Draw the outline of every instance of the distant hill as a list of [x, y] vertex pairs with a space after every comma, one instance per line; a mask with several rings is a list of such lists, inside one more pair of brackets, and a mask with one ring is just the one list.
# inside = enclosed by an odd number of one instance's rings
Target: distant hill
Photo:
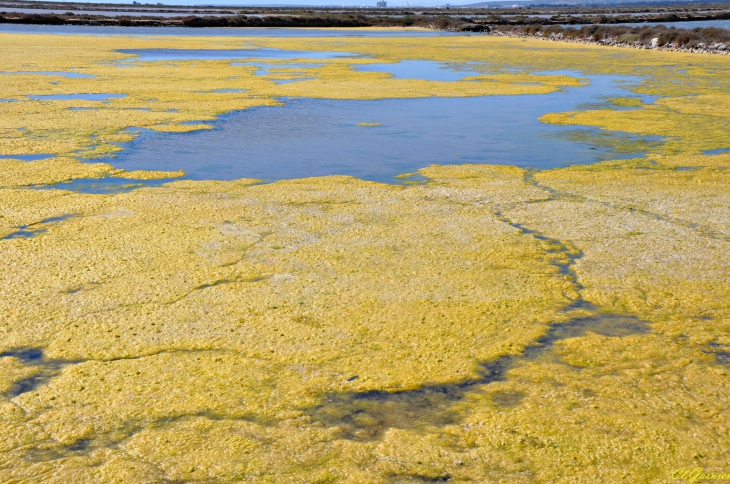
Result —
[[572, 7], [579, 6], [592, 7], [618, 5], [625, 6], [676, 6], [683, 5], [714, 4], [723, 3], [716, 0], [683, 0], [679, 1], [665, 0], [646, 0], [642, 1], [630, 0], [623, 1], [621, 0], [610, 1], [602, 0], [557, 0], [553, 1], [547, 0], [532, 1], [520, 0], [514, 1], [493, 1], [465, 4], [458, 4], [458, 7], [471, 8], [509, 8], [515, 5], [522, 7]]

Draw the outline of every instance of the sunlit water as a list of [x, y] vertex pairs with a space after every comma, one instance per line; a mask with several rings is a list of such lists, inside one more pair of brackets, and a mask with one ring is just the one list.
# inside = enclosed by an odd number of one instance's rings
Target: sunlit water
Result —
[[[431, 98], [364, 101], [287, 98], [283, 107], [262, 107], [231, 113], [212, 123], [214, 129], [187, 133], [163, 133], [141, 130], [136, 140], [122, 145], [126, 149], [108, 162], [120, 168], [174, 171], [183, 169], [191, 179], [222, 179], [255, 178], [266, 180], [329, 175], [350, 175], [369, 180], [395, 182], [394, 177], [433, 164], [500, 164], [539, 168], [549, 168], [637, 156], [658, 145], [661, 140], [622, 133], [614, 133], [588, 128], [556, 126], [542, 123], [538, 118], [547, 113], [606, 105], [608, 97], [632, 95], [624, 89], [626, 80], [608, 76], [581, 76], [590, 79], [590, 84], [546, 95], [497, 96], [465, 98]], [[450, 68], [434, 62], [429, 77], [451, 73]], [[399, 69], [398, 64], [383, 64], [384, 68]], [[419, 65], [418, 75], [427, 71], [423, 65]]]
[[67, 12], [71, 12], [75, 15], [83, 15], [120, 16], [143, 17], [188, 17], [193, 15], [198, 17], [213, 16], [228, 16], [232, 15], [219, 12], [213, 13], [205, 13], [188, 11], [176, 12], [166, 12], [151, 10], [123, 11], [124, 10], [80, 10], [73, 8], [69, 9], [63, 5], [56, 9], [15, 8], [1, 6], [0, 11], [11, 13], [22, 13], [31, 15], [38, 14], [63, 14]]
[[[706, 20], [702, 21], [667, 22], [653, 22], [608, 24], [606, 25], [616, 26], [620, 25], [622, 26], [633, 27], [652, 26], [663, 25], [669, 27], [674, 27], [678, 29], [686, 29], [690, 30], [696, 28], [707, 28], [712, 27], [726, 29], [730, 30], [730, 20]], [[567, 25], [566, 23], [565, 27], [572, 27], [579, 28], [585, 25], [593, 25], [591, 24], [587, 24]]]
[[392, 74], [394, 78], [413, 79], [435, 81], [443, 81], [448, 82], [459, 81], [469, 76], [479, 75], [479, 72], [471, 70], [468, 64], [464, 64], [458, 69], [448, 65], [441, 65], [432, 61], [412, 60], [404, 60], [396, 63], [380, 63], [360, 65], [355, 67], [355, 71], [366, 72], [386, 72]]
[[[133, 142], [121, 144], [125, 150], [106, 161], [126, 170], [184, 171], [189, 179], [221, 179], [255, 178], [267, 181], [290, 178], [333, 175], [349, 175], [364, 179], [391, 183], [399, 181], [396, 176], [434, 164], [500, 164], [536, 168], [550, 168], [639, 156], [661, 145], [660, 139], [588, 128], [550, 125], [539, 122], [545, 113], [610, 106], [607, 98], [633, 95], [625, 87], [639, 80], [605, 76], [586, 76], [576, 72], [558, 72], [588, 79], [585, 85], [550, 94], [461, 98], [388, 99], [369, 101], [286, 98], [282, 107], [262, 107], [230, 113], [211, 123], [214, 129], [182, 133], [163, 133], [131, 127], [140, 134]], [[229, 59], [233, 65], [256, 66], [260, 75], [268, 75], [273, 67], [299, 68], [312, 67], [330, 58], [357, 57], [353, 53], [296, 51], [266, 48], [233, 50], [140, 49], [119, 51], [133, 55], [132, 62], [190, 60]], [[407, 59], [400, 62], [352, 66], [355, 70], [389, 73], [396, 78], [451, 82], [479, 74], [487, 66], [477, 63], [459, 64]], [[30, 99], [55, 100], [107, 100], [124, 94], [71, 94], [38, 96], [29, 93]], [[107, 192], [120, 183], [135, 189], [138, 184], [121, 180], [100, 185], [92, 180], [87, 186], [80, 182], [72, 189]], [[243, 85], [226, 90], [232, 92], [246, 91]], [[655, 99], [644, 95], [642, 101], [650, 104]], [[299, 82], [307, 77], [302, 77], [279, 82]], [[293, 62], [271, 63], [271, 60], [298, 60]]]
[[9, 71], [1, 71], [0, 74], [7, 75], [35, 75], [56, 76], [70, 78], [94, 78], [97, 76], [82, 73], [66, 71], [19, 71], [15, 72]]
[[52, 158], [56, 155], [46, 154], [27, 154], [25, 155], [0, 155], [0, 159], [19, 159], [25, 161], [34, 161], [38, 160]]
[[310, 28], [269, 28], [255, 27], [197, 28], [175, 27], [141, 27], [66, 25], [37, 25], [15, 24], [0, 24], [0, 32], [15, 33], [74, 35], [85, 35], [104, 36], [109, 35], [142, 36], [197, 36], [258, 37], [412, 37], [435, 36], [470, 35], [475, 34], [444, 32], [422, 29], [401, 29], [397, 28], [376, 30], [325, 28], [320, 29]]
[[302, 51], [271, 48], [252, 48], [246, 49], [217, 50], [213, 49], [202, 50], [182, 49], [121, 49], [116, 52], [135, 55], [135, 57], [125, 60], [133, 62], [196, 60], [261, 59], [278, 60], [301, 59], [324, 59], [348, 57], [363, 57], [357, 54], [342, 52]]

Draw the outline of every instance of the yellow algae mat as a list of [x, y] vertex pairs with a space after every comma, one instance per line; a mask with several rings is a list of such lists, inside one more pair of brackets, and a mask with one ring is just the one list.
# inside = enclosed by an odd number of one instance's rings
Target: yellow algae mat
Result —
[[[0, 244], [0, 481], [5, 482], [595, 482], [689, 482], [692, 476], [729, 474], [730, 321], [730, 155], [716, 150], [730, 147], [730, 57], [629, 50], [477, 36], [390, 38], [104, 37], [0, 34], [0, 155]], [[542, 171], [505, 166], [473, 165], [424, 167], [422, 184], [390, 185], [337, 176], [260, 184], [255, 181], [176, 181], [122, 193], [101, 195], [32, 187], [81, 178], [176, 178], [184, 173], [126, 172], [92, 159], [121, 150], [118, 143], [132, 139], [131, 126], [172, 132], [205, 129], [221, 113], [279, 103], [278, 97], [357, 99], [524, 94], [542, 95], [585, 82], [574, 74], [535, 75], [542, 70], [642, 77], [624, 97], [586, 111], [547, 114], [542, 122], [588, 126], [666, 138], [645, 158]], [[224, 60], [141, 62], [117, 49], [234, 49], [260, 48], [363, 54], [357, 58], [301, 59], [308, 80], [282, 84], [273, 81], [301, 77], [302, 68], [271, 68], [266, 75]], [[355, 71], [357, 63], [394, 62], [402, 59], [479, 63], [484, 73], [455, 83], [397, 79], [385, 73]], [[27, 97], [82, 93], [125, 94], [105, 101], [37, 99]], [[32, 162], [11, 157], [31, 154], [57, 155]], [[638, 93], [659, 96], [655, 103], [644, 105]], [[81, 77], [36, 74], [41, 71], [85, 74]]]

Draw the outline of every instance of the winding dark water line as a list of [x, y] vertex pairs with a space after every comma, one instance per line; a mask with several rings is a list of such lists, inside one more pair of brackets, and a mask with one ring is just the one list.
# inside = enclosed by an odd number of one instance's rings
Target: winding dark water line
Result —
[[78, 179], [45, 185], [33, 185], [28, 188], [40, 190], [55, 189], [66, 190], [78, 193], [93, 194], [113, 194], [126, 193], [136, 189], [148, 187], [157, 187], [173, 181], [179, 180], [181, 178], [173, 178], [146, 180], [108, 177], [110, 178], [91, 179]]
[[15, 382], [10, 390], [3, 395], [9, 398], [14, 398], [28, 392], [30, 392], [45, 384], [58, 375], [65, 366], [81, 363], [82, 361], [55, 360], [46, 358], [42, 348], [20, 348], [0, 353], [0, 358], [7, 357], [12, 357], [16, 358], [26, 366], [37, 367], [41, 368], [41, 371], [35, 375]]
[[[527, 346], [521, 355], [509, 355], [482, 364], [479, 378], [458, 383], [427, 385], [415, 390], [395, 392], [383, 391], [373, 391], [358, 393], [337, 393], [328, 395], [319, 406], [306, 410], [307, 414], [314, 420], [340, 429], [342, 437], [349, 440], [366, 441], [376, 440], [391, 427], [407, 429], [428, 426], [442, 426], [458, 423], [462, 416], [455, 408], [455, 404], [464, 399], [472, 392], [478, 391], [491, 383], [506, 380], [506, 372], [526, 361], [533, 361], [547, 353], [559, 341], [584, 335], [589, 332], [612, 337], [620, 337], [650, 331], [648, 323], [635, 317], [627, 315], [601, 313], [598, 307], [584, 300], [580, 292], [583, 288], [572, 266], [584, 255], [564, 242], [512, 221], [499, 209], [494, 216], [504, 223], [516, 228], [523, 234], [537, 240], [550, 243], [545, 255], [561, 256], [562, 260], [552, 259], [551, 264], [558, 268], [558, 275], [571, 281], [577, 296], [566, 295], [572, 302], [562, 312], [580, 309], [592, 312], [592, 316], [575, 318], [566, 323], [552, 325], [546, 335]], [[518, 406], [524, 396], [504, 393], [495, 393], [493, 401], [499, 406]], [[529, 171], [525, 177], [525, 183], [538, 185]], [[557, 191], [548, 191], [550, 201], [561, 196]]]
[[[631, 316], [612, 314], [598, 314], [590, 317], [574, 319], [567, 323], [553, 326], [548, 334], [527, 348], [521, 356], [504, 356], [493, 362], [483, 364], [480, 378], [459, 383], [427, 385], [415, 390], [397, 392], [373, 391], [358, 393], [336, 393], [326, 396], [321, 405], [305, 411], [315, 421], [321, 422], [330, 427], [340, 427], [342, 438], [359, 441], [371, 441], [377, 439], [390, 428], [410, 429], [426, 426], [442, 426], [458, 423], [462, 416], [454, 409], [455, 404], [467, 397], [470, 392], [474, 392], [493, 382], [504, 381], [509, 370], [525, 361], [533, 361], [550, 350], [555, 343], [564, 339], [582, 336], [589, 332], [605, 336], [622, 337], [631, 334], [648, 332], [649, 328], [646, 322]], [[519, 403], [520, 395], [499, 395], [496, 402], [509, 406]], [[572, 307], [594, 308], [587, 304], [577, 304]]]
[[47, 231], [48, 226], [64, 221], [75, 216], [72, 213], [67, 215], [45, 219], [37, 223], [29, 225], [24, 225], [16, 227], [18, 230], [0, 239], [1, 240], [6, 240], [20, 238], [29, 238], [34, 237]]

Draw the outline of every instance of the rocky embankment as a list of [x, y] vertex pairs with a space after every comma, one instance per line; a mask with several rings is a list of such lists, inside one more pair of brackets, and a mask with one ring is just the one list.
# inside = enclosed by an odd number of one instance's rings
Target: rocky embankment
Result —
[[607, 15], [601, 14], [578, 15], [570, 14], [557, 14], [547, 18], [527, 15], [491, 15], [486, 18], [479, 18], [478, 22], [485, 25], [575, 25], [598, 24], [602, 25], [631, 23], [636, 24], [651, 22], [677, 22], [726, 20], [730, 19], [730, 11], [714, 11], [710, 12], [673, 12], [667, 13], [653, 12], [636, 15], [628, 14]]
[[540, 25], [542, 26], [497, 26], [490, 28], [490, 35], [530, 38], [577, 43], [593, 44], [642, 49], [655, 49], [667, 51], [678, 51], [698, 53], [730, 54], [730, 31], [713, 27], [705, 28], [696, 28], [691, 30], [662, 26], [648, 26], [636, 27], [593, 25], [580, 28]]

